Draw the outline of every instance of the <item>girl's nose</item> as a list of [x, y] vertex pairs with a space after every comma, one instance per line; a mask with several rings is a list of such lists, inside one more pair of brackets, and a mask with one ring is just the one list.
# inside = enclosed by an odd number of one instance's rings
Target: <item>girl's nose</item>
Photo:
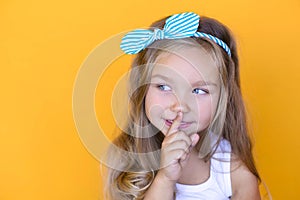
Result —
[[188, 112], [190, 111], [189, 102], [188, 104], [188, 99], [180, 98], [179, 100], [178, 96], [175, 96], [175, 98], [171, 107], [171, 109], [172, 111], [177, 113], [178, 112], [180, 111], [184, 113], [184, 112]]

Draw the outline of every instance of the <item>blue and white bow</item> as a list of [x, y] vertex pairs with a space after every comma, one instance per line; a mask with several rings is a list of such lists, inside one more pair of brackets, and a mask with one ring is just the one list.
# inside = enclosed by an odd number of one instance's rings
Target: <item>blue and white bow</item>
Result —
[[153, 31], [144, 29], [138, 29], [128, 33], [122, 38], [122, 41], [120, 46], [123, 51], [127, 54], [137, 54], [142, 50], [146, 48], [156, 40], [167, 39], [177, 39], [191, 37], [203, 37], [208, 38], [213, 41], [224, 49], [230, 57], [231, 53], [230, 48], [223, 41], [218, 38], [206, 33], [201, 32], [197, 32], [199, 24], [200, 16], [192, 12], [184, 12], [186, 13], [177, 14], [173, 15], [166, 20], [163, 30], [157, 28]]

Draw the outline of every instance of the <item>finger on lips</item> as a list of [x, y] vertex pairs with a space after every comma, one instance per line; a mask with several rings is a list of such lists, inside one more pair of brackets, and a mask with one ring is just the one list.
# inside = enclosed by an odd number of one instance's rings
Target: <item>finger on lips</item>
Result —
[[175, 132], [177, 132], [182, 120], [182, 112], [178, 112], [176, 118], [174, 119], [172, 124], [169, 129], [167, 133], [167, 135], [169, 135]]

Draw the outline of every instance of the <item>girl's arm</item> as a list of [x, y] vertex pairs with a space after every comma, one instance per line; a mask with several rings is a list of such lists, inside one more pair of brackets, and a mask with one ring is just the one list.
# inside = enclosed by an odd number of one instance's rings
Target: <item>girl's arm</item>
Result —
[[173, 200], [174, 198], [174, 192], [175, 182], [170, 181], [167, 177], [165, 177], [162, 173], [158, 172], [150, 187], [145, 194], [144, 200], [162, 200], [160, 199], [169, 200]]
[[231, 200], [260, 200], [260, 194], [258, 186], [258, 181], [255, 175], [252, 174], [248, 169], [242, 162], [235, 159], [231, 163], [231, 172], [232, 192], [232, 196]]

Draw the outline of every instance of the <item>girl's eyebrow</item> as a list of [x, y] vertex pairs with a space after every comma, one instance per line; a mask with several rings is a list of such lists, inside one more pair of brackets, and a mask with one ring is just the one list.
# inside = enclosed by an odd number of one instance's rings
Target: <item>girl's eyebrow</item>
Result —
[[205, 81], [201, 80], [199, 81], [198, 81], [192, 84], [194, 86], [208, 86], [208, 85], [217, 87], [217, 84], [213, 82], [209, 81]]
[[[200, 86], [208, 86], [208, 85], [217, 87], [217, 84], [213, 82], [209, 81], [200, 80], [198, 81], [197, 81], [191, 84], [193, 87]], [[173, 82], [171, 81], [173, 80], [168, 77], [160, 74], [156, 74], [151, 77], [152, 79], [155, 78], [159, 78], [168, 82]]]
[[171, 79], [168, 77], [160, 74], [156, 74], [152, 76], [151, 79], [155, 78], [159, 78], [165, 80], [165, 81], [169, 81], [170, 83]]

